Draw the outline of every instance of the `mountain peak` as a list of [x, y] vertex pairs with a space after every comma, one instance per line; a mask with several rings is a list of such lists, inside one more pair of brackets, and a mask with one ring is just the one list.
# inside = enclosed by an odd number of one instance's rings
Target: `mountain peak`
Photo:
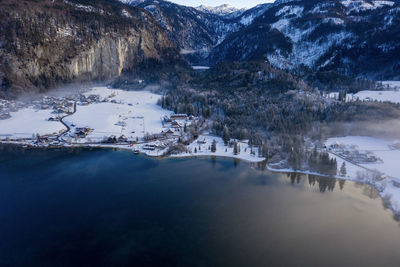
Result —
[[223, 5], [215, 6], [216, 7], [202, 5], [195, 7], [196, 9], [205, 13], [213, 14], [221, 16], [226, 16], [234, 14], [240, 15], [242, 13], [248, 9], [245, 8], [239, 9], [229, 5], [230, 4], [221, 4]]

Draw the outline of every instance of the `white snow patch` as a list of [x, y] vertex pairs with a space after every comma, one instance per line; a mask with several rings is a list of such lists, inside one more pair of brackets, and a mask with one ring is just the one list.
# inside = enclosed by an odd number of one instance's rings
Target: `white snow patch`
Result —
[[326, 143], [327, 147], [328, 146], [335, 143], [342, 144], [346, 146], [354, 145], [358, 147], [358, 150], [363, 152], [368, 151], [372, 152], [383, 161], [382, 163], [360, 164], [362, 166], [371, 169], [375, 169], [382, 173], [392, 177], [400, 178], [400, 150], [391, 149], [390, 145], [396, 141], [394, 140], [389, 140], [379, 139], [374, 137], [362, 136], [347, 136], [343, 137], [329, 138]]
[[290, 16], [294, 16], [298, 17], [302, 15], [304, 8], [299, 6], [291, 6], [287, 5], [289, 6], [285, 6], [275, 13], [276, 18], [277, 17], [283, 15], [286, 17]]
[[362, 101], [376, 101], [385, 102], [400, 103], [400, 91], [395, 90], [375, 91], [368, 90], [364, 90], [359, 92], [355, 94], [348, 94], [347, 97], [347, 101], [361, 100]]
[[[240, 151], [236, 156], [233, 152], [233, 147], [225, 146], [222, 138], [216, 136], [204, 135], [200, 135], [199, 138], [189, 145], [187, 147], [189, 151], [188, 153], [182, 153], [177, 155], [173, 155], [173, 157], [183, 157], [206, 156], [215, 156], [235, 158], [251, 162], [260, 162], [266, 159], [263, 157], [258, 157], [258, 148], [254, 147], [252, 149], [254, 153], [251, 155], [251, 148], [249, 147], [247, 142], [238, 142], [238, 146]], [[216, 142], [216, 152], [211, 152], [210, 147], [214, 139]], [[202, 143], [198, 143], [199, 140]], [[197, 152], [194, 152], [196, 148]]]
[[65, 130], [65, 128], [60, 122], [56, 121], [49, 121], [47, 120], [55, 114], [51, 114], [52, 110], [36, 110], [32, 107], [20, 109], [16, 112], [10, 112], [11, 118], [4, 120], [0, 120], [0, 139], [6, 139], [7, 137], [14, 138], [32, 138], [32, 135], [37, 135], [35, 134], [44, 135], [53, 134]]
[[211, 68], [208, 66], [193, 66], [191, 67], [195, 70], [207, 70]]
[[[383, 163], [373, 164], [360, 164], [369, 169], [375, 169], [387, 176], [378, 177], [374, 172], [363, 170], [357, 170], [358, 166], [353, 167], [351, 163], [347, 162], [346, 163], [347, 172], [350, 180], [356, 180], [374, 187], [378, 190], [380, 195], [385, 203], [390, 207], [396, 216], [400, 216], [400, 169], [399, 165], [400, 159], [400, 151], [388, 148], [395, 142], [392, 140], [385, 140], [377, 138], [364, 136], [348, 136], [344, 137], [329, 138], [325, 145], [336, 144], [342, 144], [348, 146], [356, 145], [360, 151], [371, 151], [383, 160]], [[341, 166], [340, 157], [336, 157], [338, 162], [338, 166]]]
[[348, 13], [355, 12], [359, 12], [369, 10], [371, 10], [384, 7], [385, 6], [393, 6], [395, 2], [389, 1], [376, 1], [356, 0], [344, 0], [346, 1], [341, 1], [342, 5], [344, 5], [348, 10], [347, 14]]
[[124, 8], [121, 13], [122, 15], [123, 16], [128, 18], [132, 18], [131, 14], [126, 10]]
[[344, 23], [343, 19], [331, 17], [327, 17], [329, 18], [324, 18], [322, 22], [325, 23], [329, 23], [339, 25], [344, 24]]
[[65, 121], [68, 125], [74, 125], [77, 127], [88, 127], [93, 129], [86, 138], [81, 141], [85, 142], [89, 139], [96, 142], [101, 141], [104, 137], [108, 137], [112, 135], [118, 136], [125, 135], [129, 140], [133, 140], [144, 137], [146, 133], [153, 134], [159, 134], [164, 129], [161, 120], [162, 116], [172, 114], [172, 112], [161, 108], [157, 103], [158, 99], [162, 96], [146, 91], [127, 91], [115, 89], [109, 89], [105, 87], [95, 87], [84, 95], [99, 95], [100, 99], [108, 102], [96, 103], [85, 106], [77, 105], [77, 109], [76, 113], [66, 118]]

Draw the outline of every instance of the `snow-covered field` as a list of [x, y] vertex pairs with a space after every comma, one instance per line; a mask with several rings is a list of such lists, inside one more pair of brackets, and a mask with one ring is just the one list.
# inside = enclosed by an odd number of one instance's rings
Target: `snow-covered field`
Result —
[[[358, 100], [363, 101], [374, 101], [385, 102], [400, 103], [400, 81], [382, 81], [383, 88], [386, 89], [381, 91], [367, 90], [360, 91], [355, 94], [348, 93], [345, 100], [349, 102]], [[338, 99], [340, 93], [336, 92], [331, 92], [325, 96], [332, 99]]]
[[382, 85], [385, 87], [388, 87], [392, 89], [400, 89], [400, 81], [382, 81]]
[[[382, 81], [382, 85], [387, 90], [377, 91], [367, 90], [361, 91], [355, 94], [347, 94], [346, 100], [349, 101], [359, 100], [364, 101], [374, 101], [385, 102], [400, 103], [400, 81]], [[331, 96], [329, 97], [337, 98], [338, 94], [339, 93], [334, 93], [329, 95]]]
[[382, 173], [392, 177], [400, 178], [400, 150], [391, 149], [390, 146], [396, 142], [395, 140], [387, 140], [364, 136], [347, 136], [345, 137], [341, 137], [329, 138], [326, 143], [328, 147], [332, 144], [342, 144], [346, 146], [356, 145], [358, 151], [362, 152], [369, 151], [373, 152], [376, 156], [380, 158], [384, 162], [380, 163], [360, 164], [362, 166], [371, 169], [375, 169]]
[[[78, 142], [87, 142], [89, 139], [93, 141], [100, 141], [106, 136], [114, 135], [118, 137], [122, 135], [132, 139], [141, 138], [147, 133], [151, 134], [160, 133], [163, 129], [161, 118], [165, 115], [169, 115], [173, 112], [161, 108], [156, 103], [161, 96], [147, 91], [126, 91], [113, 89], [109, 89], [105, 87], [94, 87], [83, 95], [89, 96], [92, 95], [100, 95], [100, 102], [82, 105], [78, 102], [76, 113], [64, 118], [64, 122], [68, 124], [71, 128], [70, 134], [74, 133], [75, 127], [88, 127], [92, 129], [89, 135]], [[14, 112], [10, 112], [11, 118], [0, 121], [0, 139], [13, 138], [32, 138], [32, 135], [40, 135], [57, 134], [67, 128], [59, 121], [49, 121], [48, 119], [55, 116], [50, 109], [44, 110], [31, 107], [27, 107]]]
[[30, 107], [21, 109], [16, 112], [10, 112], [11, 118], [4, 120], [0, 120], [0, 139], [13, 138], [32, 138], [32, 135], [37, 135], [35, 134], [44, 135], [53, 134], [65, 130], [65, 128], [60, 122], [56, 121], [49, 121], [47, 120], [55, 114], [51, 114], [52, 110], [37, 110]]
[[165, 115], [169, 115], [173, 112], [163, 109], [157, 105], [157, 101], [161, 96], [147, 91], [126, 91], [114, 89], [109, 89], [105, 87], [96, 87], [84, 94], [88, 96], [93, 95], [99, 95], [101, 101], [105, 100], [108, 102], [96, 103], [85, 106], [78, 105], [76, 113], [69, 117], [65, 118], [65, 122], [70, 125], [75, 125], [75, 127], [88, 127], [94, 130], [86, 137], [94, 141], [100, 141], [106, 136], [108, 137], [112, 135], [119, 136], [124, 135], [129, 139], [141, 138], [147, 133], [151, 134], [160, 133], [163, 129], [161, 118]]
[[[390, 145], [398, 142], [394, 140], [386, 140], [372, 137], [362, 136], [347, 136], [345, 137], [341, 137], [329, 138], [325, 143], [328, 147], [332, 144], [338, 144], [354, 148], [361, 152], [364, 151], [370, 151], [383, 160], [381, 163], [363, 164], [359, 164], [361, 167], [355, 165], [348, 162], [346, 162], [348, 179], [362, 182], [371, 185], [377, 189], [385, 203], [392, 209], [396, 216], [400, 216], [400, 150], [393, 149]], [[363, 167], [373, 170], [377, 170], [381, 173], [383, 173], [383, 179], [378, 177], [374, 173], [362, 168]], [[338, 162], [338, 166], [341, 166], [341, 158], [331, 154], [331, 156], [336, 158]]]
[[[188, 153], [182, 153], [178, 155], [174, 155], [173, 157], [182, 157], [205, 156], [217, 156], [235, 158], [251, 162], [260, 162], [266, 159], [263, 157], [258, 157], [258, 148], [252, 148], [254, 154], [251, 154], [251, 149], [246, 142], [238, 142], [238, 146], [240, 151], [236, 156], [233, 152], [233, 147], [225, 146], [223, 142], [222, 138], [214, 136], [206, 135], [202, 135], [187, 147], [189, 151]], [[214, 139], [216, 142], [216, 152], [211, 152], [210, 147]], [[198, 143], [199, 140], [202, 143]]]
[[350, 101], [354, 100], [369, 101], [375, 101], [385, 102], [400, 103], [400, 91], [390, 90], [389, 92], [388, 90], [382, 91], [376, 91], [364, 90], [366, 91], [361, 91], [355, 94], [350, 94], [347, 96], [347, 100]]

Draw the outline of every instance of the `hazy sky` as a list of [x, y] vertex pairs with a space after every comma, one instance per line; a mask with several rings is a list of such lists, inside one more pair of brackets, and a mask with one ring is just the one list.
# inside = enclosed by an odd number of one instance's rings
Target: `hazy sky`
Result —
[[239, 8], [248, 7], [252, 7], [262, 3], [274, 2], [274, 0], [169, 0], [171, 1], [182, 5], [191, 6], [197, 6], [201, 5], [212, 6], [217, 6], [223, 4], [228, 4]]

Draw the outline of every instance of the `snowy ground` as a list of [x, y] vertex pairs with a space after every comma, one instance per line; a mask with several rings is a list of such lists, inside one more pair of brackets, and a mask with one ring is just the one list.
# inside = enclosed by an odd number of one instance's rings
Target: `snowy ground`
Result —
[[400, 81], [382, 81], [382, 85], [386, 89], [382, 91], [375, 91], [367, 90], [361, 91], [355, 94], [348, 94], [347, 97], [347, 101], [361, 100], [362, 101], [378, 101], [383, 102], [388, 101], [386, 102], [400, 103]]
[[[382, 81], [382, 84], [385, 90], [380, 91], [368, 90], [359, 91], [358, 93], [354, 94], [348, 93], [346, 96], [346, 101], [354, 101], [358, 100], [363, 101], [374, 101], [385, 102], [400, 103], [400, 81]], [[340, 93], [336, 92], [331, 92], [325, 96], [332, 99], [338, 99]]]
[[59, 132], [65, 130], [65, 128], [60, 122], [54, 121], [48, 121], [49, 118], [55, 116], [54, 114], [51, 114], [52, 110], [37, 110], [31, 107], [21, 109], [16, 112], [10, 112], [11, 118], [4, 120], [0, 120], [0, 139], [5, 139], [8, 137], [13, 139], [16, 138], [32, 138], [32, 136], [37, 134], [42, 135], [54, 134]]
[[356, 145], [361, 152], [366, 151], [370, 151], [384, 161], [382, 163], [360, 164], [362, 166], [371, 169], [375, 169], [382, 173], [392, 177], [400, 178], [400, 150], [395, 150], [390, 148], [390, 145], [397, 142], [394, 140], [387, 140], [364, 136], [349, 136], [345, 137], [341, 137], [329, 138], [326, 143], [328, 147], [332, 144], [336, 143], [345, 145], [346, 146]]
[[[233, 152], [233, 147], [225, 146], [223, 142], [222, 138], [214, 136], [208, 135], [201, 135], [200, 137], [188, 146], [189, 153], [183, 153], [178, 155], [174, 155], [174, 157], [180, 157], [203, 156], [215, 156], [228, 157], [235, 158], [251, 162], [260, 162], [266, 159], [263, 157], [258, 157], [258, 148], [253, 148], [253, 154], [251, 154], [251, 150], [247, 143], [248, 142], [238, 142], [240, 152], [235, 156]], [[210, 147], [214, 139], [216, 142], [216, 152], [211, 152]], [[198, 143], [198, 141], [204, 142], [206, 143]], [[194, 151], [196, 147], [197, 152]]]
[[[370, 164], [364, 164], [356, 165], [346, 162], [347, 172], [347, 179], [358, 181], [368, 184], [374, 187], [379, 191], [381, 196], [384, 201], [393, 211], [396, 216], [400, 216], [400, 150], [395, 150], [390, 148], [390, 146], [398, 141], [392, 140], [385, 140], [372, 137], [360, 136], [348, 136], [346, 137], [341, 137], [329, 138], [325, 144], [329, 147], [332, 144], [342, 144], [346, 146], [350, 146], [355, 145], [359, 151], [371, 151], [384, 161], [382, 163]], [[379, 177], [373, 172], [363, 169], [377, 170], [384, 174], [383, 179]], [[341, 166], [342, 159], [331, 154], [331, 156], [336, 158], [338, 162], [338, 166]]]
[[347, 101], [359, 100], [364, 101], [372, 101], [377, 100], [375, 101], [385, 102], [400, 103], [400, 91], [392, 90], [379, 91], [375, 91], [365, 90], [366, 91], [361, 91], [355, 94], [348, 94], [347, 97]]
[[148, 91], [126, 91], [114, 89], [109, 89], [105, 87], [96, 87], [84, 94], [86, 95], [99, 95], [101, 101], [105, 100], [108, 102], [96, 103], [85, 106], [78, 105], [76, 113], [64, 119], [68, 125], [75, 125], [75, 127], [88, 127], [93, 129], [84, 141], [101, 141], [104, 137], [113, 135], [118, 136], [124, 135], [129, 139], [141, 138], [147, 133], [151, 134], [160, 133], [164, 129], [160, 119], [165, 115], [169, 115], [173, 112], [163, 109], [157, 105], [157, 100], [161, 97]]
[[207, 70], [211, 68], [208, 66], [193, 66], [191, 67], [195, 70]]
[[384, 87], [388, 87], [392, 89], [400, 89], [400, 81], [382, 81], [382, 85], [384, 85]]

